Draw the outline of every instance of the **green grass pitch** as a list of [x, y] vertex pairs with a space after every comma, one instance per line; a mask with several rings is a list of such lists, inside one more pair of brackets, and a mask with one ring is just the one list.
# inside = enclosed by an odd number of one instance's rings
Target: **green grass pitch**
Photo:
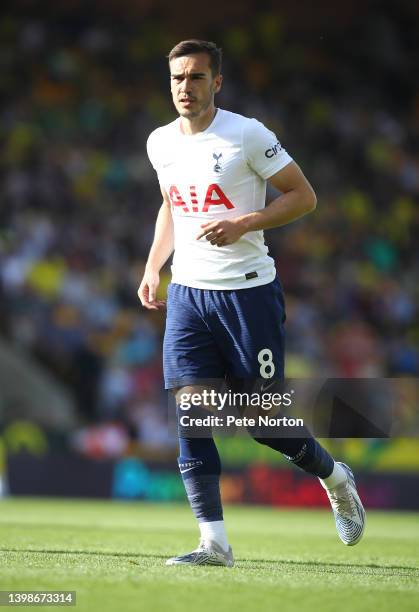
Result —
[[237, 565], [233, 569], [212, 567], [165, 567], [164, 562], [169, 555], [187, 552], [197, 545], [197, 529], [187, 505], [158, 505], [139, 502], [124, 502], [19, 498], [0, 499], [0, 590], [77, 590], [77, 606], [73, 609], [81, 611], [188, 611], [193, 609], [199, 612], [295, 611], [301, 612], [392, 611], [403, 612], [419, 610], [419, 515], [383, 512], [369, 512], [366, 533], [362, 542], [354, 547], [345, 547], [337, 538], [331, 513], [323, 510], [282, 510], [256, 507], [230, 506], [224, 511]]

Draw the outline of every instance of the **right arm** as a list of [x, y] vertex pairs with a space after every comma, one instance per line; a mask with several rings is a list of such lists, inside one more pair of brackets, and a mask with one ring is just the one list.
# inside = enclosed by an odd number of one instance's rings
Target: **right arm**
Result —
[[138, 295], [141, 302], [144, 307], [151, 310], [158, 310], [164, 308], [166, 302], [162, 301], [156, 301], [156, 291], [160, 281], [159, 272], [172, 253], [174, 248], [174, 237], [173, 222], [170, 202], [165, 191], [162, 188], [163, 201], [157, 217], [154, 239], [150, 251], [146, 265], [145, 272], [138, 291]]

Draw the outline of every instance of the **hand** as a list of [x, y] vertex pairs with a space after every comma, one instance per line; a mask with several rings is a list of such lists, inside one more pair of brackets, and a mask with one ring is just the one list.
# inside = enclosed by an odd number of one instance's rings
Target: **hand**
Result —
[[165, 308], [166, 302], [161, 300], [156, 301], [156, 293], [160, 280], [159, 273], [146, 270], [137, 293], [142, 304], [146, 309], [153, 310], [161, 310]]
[[219, 220], [206, 223], [201, 225], [202, 230], [198, 235], [196, 239], [198, 240], [205, 236], [210, 243], [219, 247], [232, 244], [238, 240], [245, 232], [238, 219], [234, 220]]

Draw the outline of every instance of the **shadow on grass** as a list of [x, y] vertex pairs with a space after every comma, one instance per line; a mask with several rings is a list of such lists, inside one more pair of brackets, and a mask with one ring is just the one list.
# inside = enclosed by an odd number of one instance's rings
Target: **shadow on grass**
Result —
[[46, 549], [34, 549], [12, 548], [0, 548], [0, 552], [32, 553], [37, 554], [49, 554], [72, 555], [93, 555], [109, 557], [116, 557], [127, 558], [138, 557], [162, 559], [166, 559], [168, 555], [148, 554], [143, 554], [136, 552], [128, 553], [120, 552], [98, 551], [80, 550], [68, 549], [64, 550], [52, 549], [54, 550]]
[[[353, 574], [384, 574], [387, 576], [417, 576], [419, 579], [419, 567], [392, 565], [382, 565], [373, 563], [359, 564], [354, 564], [339, 562], [301, 561], [282, 559], [236, 559], [237, 568], [251, 570], [272, 569], [272, 566], [293, 568], [296, 572], [316, 571], [320, 573], [341, 573], [343, 572]], [[84, 550], [31, 549], [7, 548], [0, 548], [0, 552], [30, 553], [37, 554], [80, 555], [112, 557], [117, 557], [125, 559], [131, 563], [137, 565], [142, 565], [138, 563], [133, 559], [154, 559], [163, 560], [167, 559], [167, 555], [132, 552], [119, 552]]]
[[241, 561], [240, 565], [251, 570], [260, 570], [273, 565], [292, 567], [297, 571], [306, 572], [307, 570], [314, 571], [321, 573], [342, 573], [343, 571], [348, 574], [372, 574], [376, 575], [383, 574], [387, 576], [417, 576], [419, 579], [419, 567], [409, 566], [387, 565], [382, 565], [374, 563], [361, 563], [357, 564], [340, 562], [302, 561], [279, 559], [274, 560], [254, 559], [247, 559]]

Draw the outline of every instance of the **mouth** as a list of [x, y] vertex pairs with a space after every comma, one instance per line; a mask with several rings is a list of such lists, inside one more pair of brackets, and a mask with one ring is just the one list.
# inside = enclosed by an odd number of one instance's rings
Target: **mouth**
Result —
[[191, 98], [182, 98], [179, 100], [181, 105], [185, 107], [189, 107], [190, 105], [194, 103], [195, 100]]

